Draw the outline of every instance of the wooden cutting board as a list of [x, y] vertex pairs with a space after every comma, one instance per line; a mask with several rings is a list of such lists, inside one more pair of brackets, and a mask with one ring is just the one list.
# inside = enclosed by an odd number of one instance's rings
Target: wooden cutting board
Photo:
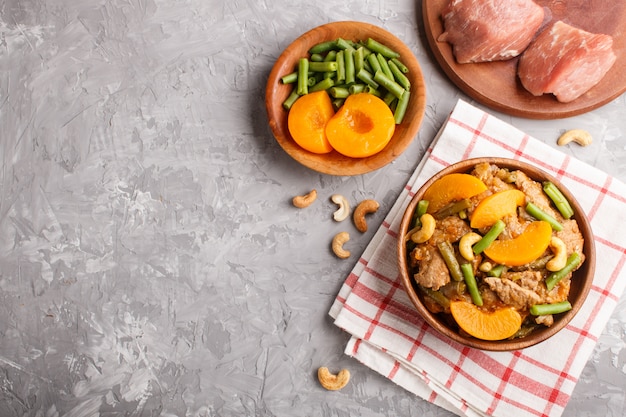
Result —
[[526, 91], [516, 76], [518, 58], [506, 61], [472, 64], [458, 64], [453, 56], [451, 46], [446, 42], [438, 42], [437, 38], [444, 31], [440, 13], [450, 0], [423, 0], [423, 16], [427, 38], [435, 57], [445, 73], [462, 91], [479, 102], [494, 109], [511, 115], [536, 119], [557, 119], [581, 114], [597, 108], [611, 101], [626, 91], [626, 2], [619, 0], [615, 1], [599, 0], [534, 0], [543, 7], [546, 15], [542, 28], [554, 21], [559, 20], [593, 33], [604, 33], [612, 36], [617, 60], [610, 70], [600, 82], [585, 94], [570, 103], [559, 103], [551, 93], [536, 97]]

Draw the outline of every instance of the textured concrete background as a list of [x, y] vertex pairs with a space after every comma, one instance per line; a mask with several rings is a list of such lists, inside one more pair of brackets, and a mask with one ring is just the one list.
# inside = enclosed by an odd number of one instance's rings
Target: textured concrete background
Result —
[[[347, 338], [327, 316], [328, 308], [356, 257], [341, 262], [329, 252], [329, 240], [338, 229], [329, 216], [334, 207], [327, 197], [338, 191], [354, 201], [375, 197], [382, 205], [369, 224], [379, 224], [458, 97], [465, 98], [441, 72], [430, 55], [423, 35], [419, 2], [412, 0], [326, 1], [274, 0], [3, 0], [0, 9], [0, 416], [348, 416], [449, 416], [446, 412], [415, 397], [341, 353]], [[318, 174], [297, 164], [278, 146], [268, 128], [264, 104], [264, 83], [279, 52], [305, 30], [336, 20], [358, 20], [382, 26], [404, 40], [420, 60], [428, 88], [428, 109], [419, 135], [402, 157], [381, 170], [357, 177], [334, 177]], [[584, 372], [565, 416], [626, 416], [626, 301], [623, 297]], [[575, 118], [553, 121], [535, 121], [499, 116], [552, 145], [563, 129], [587, 128], [596, 139], [589, 148], [570, 147], [564, 150], [626, 181], [626, 105], [624, 96], [598, 110]], [[320, 366], [351, 369], [353, 381], [341, 392], [327, 392], [318, 385], [314, 372]], [[291, 207], [290, 198], [316, 187], [320, 196], [316, 205], [302, 212]], [[350, 242], [354, 254], [362, 252], [376, 228]]]

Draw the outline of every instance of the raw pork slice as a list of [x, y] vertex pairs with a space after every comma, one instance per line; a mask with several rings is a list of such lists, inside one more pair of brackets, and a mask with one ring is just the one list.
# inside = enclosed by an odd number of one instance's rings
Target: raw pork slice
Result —
[[555, 95], [558, 101], [565, 103], [574, 100], [589, 90], [601, 80], [615, 62], [616, 58], [612, 48], [613, 40], [611, 36], [604, 34], [593, 34], [571, 26], [561, 21], [557, 21], [551, 26], [541, 32], [519, 59], [518, 74], [522, 84], [532, 95], [539, 96], [545, 93], [551, 93]]
[[529, 44], [544, 20], [544, 9], [531, 0], [452, 0], [443, 10], [442, 15], [445, 31], [438, 37], [438, 41], [449, 42], [452, 46], [453, 52], [458, 63], [472, 63], [505, 60], [518, 56]]

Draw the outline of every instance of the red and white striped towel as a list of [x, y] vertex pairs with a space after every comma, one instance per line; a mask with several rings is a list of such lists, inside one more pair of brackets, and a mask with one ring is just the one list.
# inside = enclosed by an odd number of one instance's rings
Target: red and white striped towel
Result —
[[[413, 393], [459, 415], [476, 416], [560, 416], [569, 400], [579, 376], [591, 354], [626, 285], [626, 222], [624, 216], [626, 205], [626, 185], [605, 173], [555, 149], [463, 101], [459, 101], [447, 121], [342, 287], [330, 311], [337, 325], [352, 335], [345, 352]], [[535, 165], [559, 179], [577, 198], [588, 216], [594, 232], [597, 255], [596, 272], [593, 286], [583, 307], [567, 327], [550, 339], [530, 348], [512, 352], [490, 352], [469, 348], [443, 338], [420, 318], [402, 288], [396, 263], [396, 237], [402, 215], [415, 191], [430, 177], [443, 168], [457, 161], [480, 156], [498, 156], [521, 160]]]

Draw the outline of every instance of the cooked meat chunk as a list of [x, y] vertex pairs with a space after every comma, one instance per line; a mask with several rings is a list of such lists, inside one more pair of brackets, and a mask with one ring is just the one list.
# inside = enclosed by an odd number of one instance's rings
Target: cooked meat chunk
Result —
[[537, 97], [547, 93], [553, 93], [560, 102], [570, 102], [576, 99], [589, 90], [601, 80], [613, 65], [617, 58], [613, 50], [613, 40], [611, 36], [604, 34], [594, 34], [569, 25], [561, 21], [557, 21], [549, 27], [543, 30], [520, 57], [518, 69], [518, 75], [524, 88]]
[[517, 283], [509, 279], [503, 278], [486, 277], [483, 280], [498, 296], [504, 303], [520, 310], [528, 308], [533, 305], [539, 304], [541, 300], [538, 294], [531, 290], [523, 287]]
[[418, 246], [412, 253], [412, 255], [419, 265], [417, 273], [413, 275], [416, 282], [424, 287], [436, 290], [450, 282], [450, 274], [447, 266], [436, 246], [428, 245]]
[[545, 18], [543, 8], [530, 0], [451, 0], [441, 13], [445, 30], [437, 40], [450, 43], [457, 62], [462, 63], [475, 63], [510, 59], [520, 54], [529, 44]]

